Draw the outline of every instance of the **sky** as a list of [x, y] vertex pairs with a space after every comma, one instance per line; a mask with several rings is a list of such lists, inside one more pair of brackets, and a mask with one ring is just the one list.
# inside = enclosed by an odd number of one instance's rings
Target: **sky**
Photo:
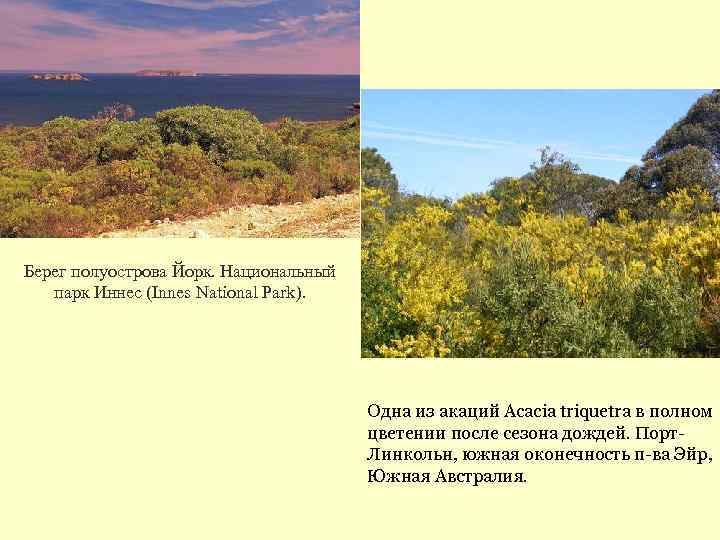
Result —
[[142, 69], [187, 69], [208, 73], [359, 74], [359, 0], [17, 0], [0, 0], [0, 70], [107, 72], [130, 72]]
[[364, 90], [362, 94], [362, 147], [375, 147], [392, 164], [402, 188], [421, 194], [455, 198], [469, 192], [485, 191], [495, 178], [524, 175], [539, 156], [538, 149], [547, 145], [579, 164], [583, 171], [618, 181], [630, 166], [639, 163], [646, 150], [708, 90], [442, 90]]

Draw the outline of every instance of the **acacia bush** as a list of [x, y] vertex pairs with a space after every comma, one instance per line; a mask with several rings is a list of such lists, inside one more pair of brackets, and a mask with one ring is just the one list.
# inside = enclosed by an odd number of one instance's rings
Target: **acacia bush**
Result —
[[363, 227], [373, 232], [363, 236], [362, 303], [363, 316], [362, 347], [364, 356], [438, 356], [563, 357], [700, 356], [713, 354], [720, 345], [718, 296], [720, 292], [720, 213], [706, 213], [693, 217], [612, 223], [602, 220], [591, 224], [586, 217], [571, 215], [560, 216], [524, 211], [517, 225], [499, 222], [503, 206], [487, 194], [473, 197], [473, 211], [468, 213], [468, 198], [460, 199], [446, 208], [429, 202], [400, 215], [388, 211], [392, 200], [379, 189], [364, 188]]
[[645, 155], [643, 164], [631, 167], [619, 183], [587, 174], [563, 156], [544, 148], [539, 159], [525, 176], [498, 178], [486, 193], [471, 193], [451, 201], [402, 191], [390, 164], [374, 149], [363, 149], [362, 282], [362, 355], [369, 357], [600, 357], [717, 356], [720, 346], [720, 91], [702, 97], [686, 117], [671, 127]]
[[187, 216], [201, 215], [229, 205], [253, 203], [271, 204], [304, 201], [314, 197], [348, 192], [359, 188], [359, 124], [356, 118], [335, 122], [305, 123], [286, 118], [273, 125], [262, 125], [250, 112], [201, 106], [190, 106], [161, 111], [155, 117], [129, 121], [129, 115], [105, 114], [89, 120], [60, 117], [36, 127], [12, 127], [0, 129], [0, 237], [67, 237], [89, 235], [160, 219], [180, 219]]

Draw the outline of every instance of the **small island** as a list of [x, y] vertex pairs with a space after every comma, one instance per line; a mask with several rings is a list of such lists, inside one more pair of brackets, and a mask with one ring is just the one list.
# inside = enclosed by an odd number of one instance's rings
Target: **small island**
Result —
[[30, 79], [34, 80], [57, 81], [89, 81], [89, 79], [79, 73], [46, 73], [42, 74], [31, 74]]
[[136, 76], [149, 77], [195, 77], [199, 75], [195, 72], [190, 70], [149, 70], [145, 69], [147, 70], [142, 70], [135, 73]]

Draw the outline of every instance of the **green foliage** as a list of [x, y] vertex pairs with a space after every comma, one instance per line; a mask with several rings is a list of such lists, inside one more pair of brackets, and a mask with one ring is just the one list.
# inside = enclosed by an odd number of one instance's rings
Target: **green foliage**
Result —
[[621, 182], [609, 185], [598, 193], [596, 201], [597, 206], [596, 219], [604, 219], [608, 221], [615, 221], [621, 211], [627, 212], [630, 217], [636, 220], [649, 219], [655, 212], [657, 196], [642, 187], [636, 176], [643, 173], [638, 166], [629, 170]]
[[407, 335], [411, 335], [417, 333], [418, 325], [412, 319], [403, 314], [400, 308], [400, 298], [389, 279], [374, 265], [363, 261], [361, 276], [361, 314], [363, 327], [361, 347], [362, 355], [366, 357], [375, 356], [380, 346]]
[[215, 160], [219, 162], [235, 159], [242, 160], [266, 157], [269, 135], [260, 122], [250, 112], [243, 110], [230, 110], [205, 106], [189, 106], [162, 111], [156, 114], [156, 121], [163, 140], [167, 144], [176, 143], [184, 145], [197, 144]]
[[158, 179], [160, 171], [156, 164], [151, 161], [145, 160], [133, 160], [129, 161], [113, 161], [107, 169], [106, 182], [111, 195], [130, 194], [141, 194], [154, 189], [158, 187]]
[[376, 148], [364, 148], [361, 153], [362, 179], [364, 185], [373, 188], [380, 188], [389, 194], [394, 195], [399, 192], [399, 186], [397, 178], [393, 171], [391, 164], [385, 160]]
[[70, 191], [59, 190], [55, 193], [44, 192], [45, 186], [52, 185], [54, 178], [52, 174], [44, 171], [39, 172], [22, 169], [11, 169], [0, 172], [0, 237], [42, 236], [49, 230], [57, 237], [74, 236], [87, 225], [88, 215], [85, 209], [71, 204], [69, 200], [71, 196]]
[[231, 173], [230, 178], [235, 181], [256, 178], [264, 178], [279, 174], [281, 171], [274, 163], [261, 160], [231, 160], [224, 163], [223, 167], [227, 172]]
[[537, 202], [533, 184], [529, 177], [525, 176], [520, 178], [509, 177], [505, 177], [495, 180], [492, 184], [488, 194], [496, 200], [501, 206], [501, 212], [498, 216], [498, 221], [505, 224], [519, 224], [522, 213], [531, 209]]
[[657, 161], [647, 162], [645, 167], [649, 180], [650, 187], [664, 196], [677, 190], [698, 187], [707, 190], [711, 193], [718, 194], [720, 186], [720, 176], [716, 167], [712, 153], [706, 149], [690, 145], [665, 155]]
[[248, 111], [219, 109], [205, 106], [182, 107], [158, 113], [156, 117], [132, 121], [118, 120], [131, 117], [124, 107], [113, 106], [91, 121], [60, 117], [37, 127], [0, 129], [0, 236], [39, 236], [56, 237], [89, 235], [120, 227], [128, 227], [152, 220], [204, 214], [222, 206], [255, 202], [266, 204], [301, 201], [314, 197], [350, 191], [359, 187], [359, 125], [356, 120], [310, 124], [284, 119], [276, 126], [264, 126]]
[[363, 187], [362, 294], [362, 352], [363, 356], [406, 357], [519, 357], [715, 356], [720, 349], [720, 218], [713, 181], [714, 165], [707, 150], [689, 146], [661, 157], [655, 162], [631, 168], [619, 184], [585, 174], [564, 157], [545, 151], [524, 177], [498, 179], [487, 193], [471, 193], [452, 201], [383, 189], [382, 184]]
[[374, 149], [363, 149], [364, 202], [363, 207], [363, 356], [409, 357], [413, 356], [588, 357], [625, 356], [718, 356], [720, 343], [720, 90], [699, 98], [685, 117], [672, 126], [643, 157], [643, 164], [630, 167], [619, 183], [584, 173], [571, 160], [546, 148], [526, 176], [498, 178], [487, 193], [471, 193], [453, 201], [399, 192], [391, 165]]
[[0, 143], [0, 170], [7, 169], [20, 164], [21, 159], [20, 152], [13, 146], [9, 144], [5, 143]]
[[483, 315], [497, 322], [497, 330], [503, 338], [493, 355], [504, 357], [528, 356], [533, 357], [621, 357], [634, 355], [636, 351], [634, 343], [612, 318], [603, 316], [591, 306], [581, 305], [560, 282], [553, 278], [546, 262], [534, 256], [521, 245], [513, 247], [511, 251], [499, 255], [499, 259], [488, 275], [484, 285], [473, 293], [468, 301]]
[[686, 116], [674, 124], [643, 156], [643, 165], [633, 167], [626, 173], [625, 178], [647, 192], [648, 198], [653, 200], [655, 204], [662, 205], [662, 199], [682, 190], [697, 193], [709, 193], [717, 202], [720, 197], [720, 171], [718, 167], [720, 160], [720, 92], [716, 90], [711, 93], [703, 96], [691, 107]]
[[581, 172], [580, 167], [564, 156], [545, 147], [541, 151], [540, 160], [532, 165], [530, 173], [521, 178], [502, 178], [494, 182], [490, 193], [503, 207], [503, 214], [500, 219], [506, 223], [518, 223], [523, 211], [534, 210], [561, 216], [568, 214], [584, 216], [592, 220], [602, 211], [599, 202], [604, 190], [614, 184], [611, 180]]
[[605, 296], [595, 309], [607, 319], [621, 326], [632, 340], [641, 355], [654, 357], [661, 356], [677, 356], [690, 354], [702, 348], [702, 338], [700, 326], [702, 306], [702, 289], [697, 282], [682, 275], [678, 267], [672, 265], [663, 272], [644, 271], [631, 282], [624, 281], [613, 273], [607, 279], [609, 283], [604, 288]]
[[[358, 154], [359, 144], [359, 130], [346, 130], [342, 124], [334, 129], [321, 128], [313, 131], [308, 138], [308, 144], [312, 149], [315, 156], [322, 158], [326, 158], [334, 156], [339, 157], [348, 157]], [[357, 175], [361, 174], [359, 165], [357, 169]]]
[[689, 110], [687, 114], [670, 128], [663, 135], [648, 151], [643, 158], [644, 162], [657, 160], [668, 154], [691, 145], [710, 151], [716, 161], [720, 158], [720, 90], [715, 90], [709, 94], [702, 96]]
[[307, 125], [303, 123], [288, 117], [282, 117], [276, 130], [276, 133], [284, 144], [295, 145], [305, 144], [311, 132]]
[[98, 136], [103, 126], [102, 122], [87, 120], [79, 120], [67, 117], [60, 117], [44, 124], [38, 134], [45, 145], [44, 155], [47, 161], [47, 168], [54, 169], [64, 169], [72, 171], [78, 170], [89, 163], [95, 162], [99, 151], [99, 145]]
[[99, 163], [108, 163], [114, 160], [127, 160], [139, 158], [156, 159], [162, 152], [163, 141], [159, 130], [155, 122], [150, 119], [143, 119], [136, 122], [111, 121], [107, 126], [104, 132], [99, 138], [99, 151], [97, 159]]
[[393, 203], [387, 210], [387, 218], [390, 223], [395, 223], [410, 215], [414, 214], [417, 209], [426, 206], [441, 208], [449, 208], [451, 205], [451, 200], [447, 198], [439, 198], [428, 195], [424, 195], [412, 193], [399, 193], [395, 198]]
[[292, 144], [281, 144], [276, 144], [270, 145], [267, 159], [281, 169], [289, 173], [294, 173], [303, 167], [309, 165], [310, 159], [308, 152], [304, 146]]

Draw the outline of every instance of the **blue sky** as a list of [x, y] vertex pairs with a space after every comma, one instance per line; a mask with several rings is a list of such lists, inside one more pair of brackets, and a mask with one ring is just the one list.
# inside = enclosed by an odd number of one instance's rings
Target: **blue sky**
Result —
[[182, 68], [205, 72], [257, 73], [330, 73], [357, 74], [359, 70], [359, 0], [0, 0], [0, 69], [40, 70], [49, 69], [101, 72], [132, 71], [145, 68]]
[[418, 90], [365, 90], [362, 94], [362, 146], [376, 147], [392, 164], [403, 188], [423, 194], [456, 197], [465, 193], [486, 190], [494, 179], [505, 176], [522, 176], [539, 156], [537, 149], [545, 145], [563, 153], [590, 173], [618, 180], [632, 164], [639, 163], [642, 155], [706, 90]]

